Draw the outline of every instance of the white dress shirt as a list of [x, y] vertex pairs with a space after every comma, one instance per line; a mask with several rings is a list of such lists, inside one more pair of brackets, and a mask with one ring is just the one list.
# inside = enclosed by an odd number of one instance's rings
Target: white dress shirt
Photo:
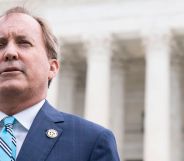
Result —
[[[38, 112], [41, 108], [45, 101], [46, 100], [43, 100], [38, 103], [14, 115], [13, 115], [16, 119], [17, 120], [13, 128], [14, 130], [14, 134], [16, 138], [17, 148], [16, 155], [17, 157], [24, 141], [29, 130], [32, 124], [32, 123]], [[7, 116], [6, 114], [0, 111], [0, 120], [1, 120]], [[0, 130], [1, 130], [3, 126], [2, 122], [0, 122]]]

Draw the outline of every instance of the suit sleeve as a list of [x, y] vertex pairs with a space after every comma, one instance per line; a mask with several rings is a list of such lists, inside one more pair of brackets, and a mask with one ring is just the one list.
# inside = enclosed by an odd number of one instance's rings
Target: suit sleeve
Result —
[[114, 136], [111, 131], [107, 130], [105, 130], [102, 132], [101, 133], [96, 140], [96, 142], [93, 149], [90, 159], [90, 161], [120, 161], [117, 150], [117, 147], [116, 142]]

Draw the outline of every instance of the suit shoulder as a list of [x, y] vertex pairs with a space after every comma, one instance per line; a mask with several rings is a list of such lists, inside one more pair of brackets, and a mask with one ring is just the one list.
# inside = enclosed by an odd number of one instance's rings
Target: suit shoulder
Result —
[[110, 130], [103, 127], [97, 124], [82, 118], [78, 116], [72, 115], [73, 114], [62, 113], [64, 117], [66, 128], [71, 128], [67, 130], [71, 132], [66, 134], [70, 134], [70, 138], [73, 138], [77, 143], [78, 146], [79, 144], [81, 149], [87, 149], [88, 152], [83, 155], [87, 155], [90, 159], [88, 160], [98, 160], [99, 157], [103, 157], [103, 160], [109, 161], [110, 160], [119, 161], [119, 159], [117, 151], [117, 147], [115, 139], [113, 134]]
[[83, 131], [93, 131], [94, 134], [94, 132], [98, 133], [108, 131], [110, 132], [110, 130], [106, 129], [106, 128], [91, 121], [85, 119], [79, 116], [67, 113], [61, 112], [64, 118], [66, 124], [72, 124], [74, 128], [75, 127], [79, 129], [83, 129]]

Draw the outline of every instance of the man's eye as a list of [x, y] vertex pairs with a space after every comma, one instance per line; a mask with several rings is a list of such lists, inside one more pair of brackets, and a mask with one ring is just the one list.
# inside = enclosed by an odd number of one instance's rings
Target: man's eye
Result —
[[5, 47], [6, 44], [2, 42], [0, 42], [0, 49], [4, 47]]
[[19, 45], [27, 47], [32, 46], [32, 45], [29, 41], [23, 40], [22, 41], [18, 41], [18, 43]]

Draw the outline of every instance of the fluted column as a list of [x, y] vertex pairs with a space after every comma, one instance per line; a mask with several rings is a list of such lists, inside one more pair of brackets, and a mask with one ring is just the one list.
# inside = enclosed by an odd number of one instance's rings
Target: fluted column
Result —
[[146, 100], [145, 107], [145, 125], [144, 148], [144, 161], [171, 161], [170, 154], [170, 114], [170, 51], [169, 42], [170, 36], [166, 33], [159, 32], [159, 31], [151, 35], [145, 40], [146, 56], [146, 97], [145, 102]]
[[122, 161], [124, 161], [124, 147], [127, 145], [124, 145], [125, 128], [124, 111], [124, 92], [125, 88], [124, 79], [125, 73], [123, 65], [123, 62], [118, 59], [119, 60], [114, 60], [112, 63], [112, 70], [111, 77], [112, 81], [111, 84], [111, 105], [110, 114], [111, 112], [110, 118], [110, 122], [111, 128], [113, 131], [115, 135], [117, 143], [119, 153], [121, 160]]
[[99, 36], [91, 38], [88, 42], [87, 47], [87, 81], [86, 92], [85, 113], [85, 117], [90, 120], [94, 121], [104, 126], [108, 127], [109, 125], [109, 109], [110, 103], [109, 105], [110, 95], [110, 71], [111, 57], [111, 53], [110, 42], [108, 38], [98, 37]]

